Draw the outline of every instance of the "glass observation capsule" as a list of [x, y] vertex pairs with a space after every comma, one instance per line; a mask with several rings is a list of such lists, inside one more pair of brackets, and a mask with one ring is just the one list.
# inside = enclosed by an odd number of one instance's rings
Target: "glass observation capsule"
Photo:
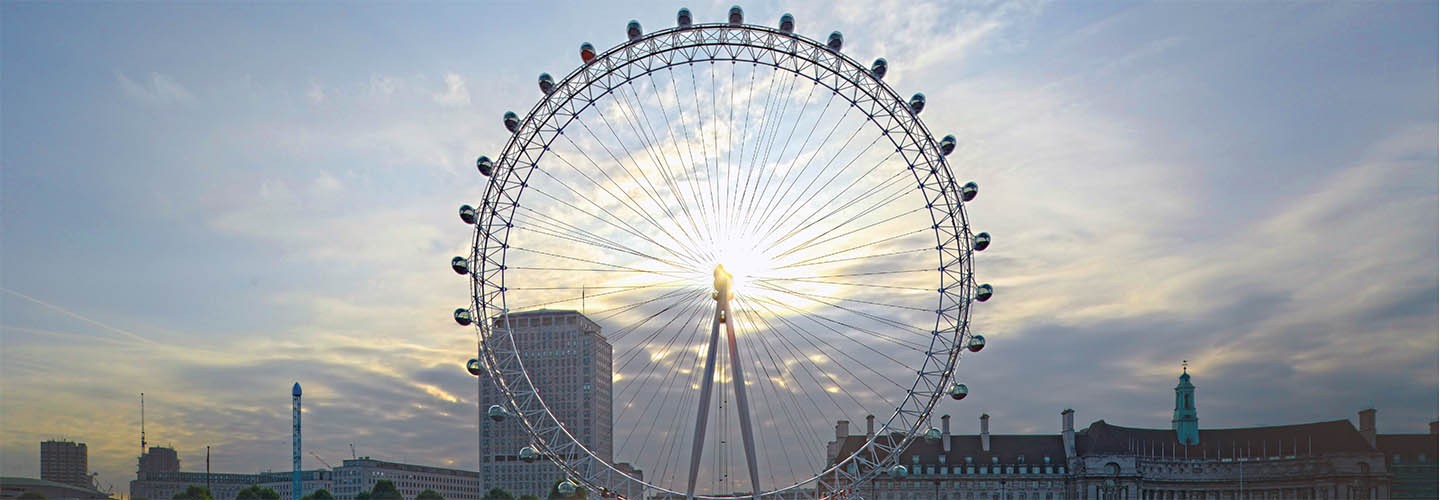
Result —
[[488, 177], [493, 174], [494, 166], [493, 161], [486, 156], [483, 155], [478, 157], [476, 163], [477, 170], [484, 176]]
[[978, 193], [978, 184], [972, 181], [965, 184], [961, 187], [961, 192], [962, 200], [966, 202], [972, 201]]
[[479, 360], [475, 358], [472, 358], [466, 362], [466, 370], [473, 376], [479, 376], [482, 371], [482, 367]]
[[983, 335], [975, 334], [971, 338], [966, 348], [972, 352], [979, 352], [986, 346], [986, 340]]
[[[947, 391], [947, 393], [955, 400], [963, 400], [968, 394], [968, 387], [962, 383], [953, 383]], [[983, 337], [982, 342], [983, 344]]]
[[785, 13], [780, 17], [779, 27], [780, 31], [787, 33], [793, 33], [795, 26], [794, 16], [789, 13]]
[[555, 84], [553, 77], [547, 73], [541, 73], [538, 79], [538, 85], [543, 94], [548, 95], [553, 92]]
[[469, 265], [467, 259], [457, 256], [452, 258], [451, 264], [452, 270], [458, 274], [464, 275], [470, 273]]
[[487, 409], [487, 414], [491, 420], [498, 422], [502, 421], [508, 416], [508, 412], [500, 405], [492, 405]]
[[940, 440], [942, 436], [942, 433], [940, 429], [934, 427], [930, 427], [924, 435], [924, 439], [931, 442], [935, 442]]
[[924, 94], [918, 92], [913, 94], [909, 102], [909, 107], [913, 113], [918, 114], [924, 109], [926, 102], [926, 98]]
[[638, 20], [631, 20], [627, 25], [626, 31], [628, 40], [633, 41], [643, 37], [643, 31], [641, 25]]
[[728, 12], [728, 20], [729, 24], [736, 25], [743, 24], [743, 9], [737, 5], [733, 5]]
[[888, 62], [884, 57], [878, 58], [872, 63], [871, 72], [877, 79], [883, 79], [888, 71]]
[[693, 18], [691, 12], [686, 8], [681, 8], [677, 13], [677, 26], [681, 28], [688, 28], [692, 26], [693, 22]]
[[558, 484], [557, 489], [558, 493], [564, 496], [568, 496], [572, 495], [576, 492], [577, 488], [573, 483], [567, 480], [562, 482]]
[[513, 133], [518, 130], [520, 122], [518, 115], [512, 111], [507, 111], [503, 116], [503, 122], [506, 129]]
[[954, 135], [947, 135], [940, 141], [940, 150], [942, 154], [948, 156], [955, 150], [957, 140]]
[[539, 457], [539, 453], [532, 447], [526, 446], [519, 451], [519, 457], [523, 462], [530, 463], [534, 463]]
[[908, 475], [908, 468], [900, 464], [898, 464], [892, 467], [891, 467], [889, 471], [892, 476], [898, 478], [902, 478]]
[[827, 46], [830, 50], [838, 52], [843, 48], [843, 34], [839, 31], [834, 31], [828, 36]]
[[459, 215], [463, 222], [467, 224], [474, 224], [478, 217], [478, 213], [472, 206], [468, 205], [462, 205], [459, 209]]
[[992, 297], [994, 292], [993, 287], [987, 283], [977, 286], [975, 298], [978, 301], [983, 302], [987, 301]]
[[988, 248], [991, 242], [991, 237], [988, 232], [982, 232], [973, 236], [973, 247], [974, 251], [982, 251]]
[[453, 317], [456, 323], [462, 326], [469, 326], [473, 321], [471, 313], [468, 309], [463, 308], [459, 308], [454, 311]]
[[580, 55], [583, 63], [589, 64], [596, 56], [596, 51], [594, 46], [588, 42], [583, 42], [580, 47]]

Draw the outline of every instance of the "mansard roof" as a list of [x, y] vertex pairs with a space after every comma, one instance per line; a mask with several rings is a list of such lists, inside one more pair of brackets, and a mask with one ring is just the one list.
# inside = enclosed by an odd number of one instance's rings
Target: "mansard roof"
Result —
[[1117, 426], [1101, 420], [1078, 432], [1076, 440], [1077, 452], [1082, 455], [1093, 454], [1128, 454], [1197, 457], [1254, 457], [1295, 456], [1328, 453], [1359, 452], [1375, 451], [1348, 420], [1342, 420], [1291, 425], [1222, 429], [1200, 429], [1200, 444], [1192, 446], [1180, 445], [1173, 429], [1146, 429]]
[[[1051, 464], [1065, 465], [1065, 455], [1063, 443], [1059, 435], [990, 435], [990, 451], [983, 450], [981, 435], [953, 435], [949, 437], [951, 446], [949, 452], [945, 454], [947, 464], [963, 464], [967, 456], [977, 465], [992, 463], [992, 457], [1002, 464], [1013, 464], [1024, 463], [1028, 465], [1043, 465], [1045, 456], [1051, 457]], [[910, 457], [919, 454], [923, 463], [934, 463], [938, 455], [942, 454], [943, 441], [928, 441], [918, 436], [902, 454], [902, 464], [911, 464]], [[855, 435], [844, 438], [839, 456], [846, 456], [858, 449], [866, 442], [866, 435]], [[886, 442], [891, 437], [879, 436], [880, 442]]]
[[1382, 434], [1377, 436], [1377, 448], [1389, 455], [1396, 454], [1401, 454], [1405, 460], [1413, 460], [1422, 455], [1426, 456], [1433, 461], [1440, 453], [1440, 441], [1435, 434]]

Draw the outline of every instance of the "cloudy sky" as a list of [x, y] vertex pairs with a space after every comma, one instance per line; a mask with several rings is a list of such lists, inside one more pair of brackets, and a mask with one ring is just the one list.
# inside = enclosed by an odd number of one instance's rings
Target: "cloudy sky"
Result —
[[[473, 158], [503, 145], [502, 112], [529, 109], [539, 97], [534, 75], [569, 73], [582, 40], [604, 49], [623, 40], [625, 21], [669, 27], [678, 4], [438, 4], [418, 6], [49, 5], [6, 3], [1, 8], [0, 141], [0, 266], [0, 472], [38, 477], [38, 441], [57, 437], [86, 442], [100, 482], [125, 492], [139, 449], [138, 393], [146, 392], [148, 440], [178, 448], [185, 470], [201, 470], [207, 444], [216, 470], [242, 472], [289, 469], [289, 385], [299, 379], [306, 387], [306, 447], [335, 464], [355, 449], [376, 458], [474, 468], [475, 384], [459, 367], [475, 344], [448, 316], [469, 290], [445, 265], [469, 243], [454, 209], [481, 196]], [[1434, 3], [1107, 4], [858, 2], [837, 6], [744, 4], [749, 21], [768, 24], [788, 10], [809, 37], [844, 31], [846, 53], [864, 62], [883, 55], [892, 63], [888, 82], [904, 95], [923, 90], [930, 100], [923, 118], [933, 131], [958, 135], [960, 146], [949, 159], [958, 174], [983, 186], [968, 215], [998, 242], [977, 260], [976, 271], [1000, 291], [973, 316], [991, 346], [960, 364], [973, 394], [962, 403], [941, 403], [965, 433], [985, 411], [999, 433], [1055, 432], [1062, 408], [1076, 408], [1080, 420], [1167, 428], [1180, 361], [1192, 364], [1202, 427], [1230, 427], [1341, 419], [1374, 405], [1382, 432], [1423, 432], [1437, 407], [1437, 13]], [[689, 5], [700, 21], [720, 20], [728, 4]]]

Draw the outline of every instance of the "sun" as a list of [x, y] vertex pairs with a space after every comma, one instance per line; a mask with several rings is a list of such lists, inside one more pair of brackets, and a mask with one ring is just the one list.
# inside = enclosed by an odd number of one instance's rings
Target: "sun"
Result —
[[768, 246], [755, 239], [739, 237], [711, 241], [706, 255], [711, 256], [710, 260], [701, 262], [695, 271], [704, 277], [706, 284], [713, 284], [713, 274], [717, 266], [722, 266], [731, 276], [731, 291], [738, 295], [759, 293], [761, 280], [775, 276], [778, 270], [778, 265]]

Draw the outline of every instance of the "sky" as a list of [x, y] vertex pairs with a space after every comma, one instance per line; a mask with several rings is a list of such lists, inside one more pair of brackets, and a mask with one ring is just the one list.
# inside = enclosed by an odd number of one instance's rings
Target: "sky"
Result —
[[[676, 3], [439, 3], [414, 5], [10, 4], [0, 12], [0, 383], [0, 474], [38, 477], [38, 441], [61, 438], [85, 442], [100, 483], [125, 493], [139, 452], [139, 393], [146, 393], [146, 439], [178, 449], [184, 470], [203, 470], [206, 445], [219, 472], [289, 470], [289, 384], [306, 387], [306, 448], [335, 465], [351, 453], [404, 462], [475, 468], [475, 381], [459, 367], [474, 351], [474, 337], [449, 319], [470, 290], [445, 264], [468, 249], [470, 233], [454, 212], [484, 192], [473, 159], [504, 145], [503, 112], [528, 110], [539, 98], [535, 75], [570, 73], [580, 41], [607, 48], [623, 41], [625, 22], [637, 18], [648, 30], [673, 24]], [[956, 417], [956, 432], [976, 433], [981, 412], [997, 433], [1056, 433], [1061, 409], [1074, 408], [1081, 426], [1096, 420], [1136, 427], [1168, 428], [1181, 360], [1188, 360], [1205, 429], [1346, 419], [1373, 405], [1382, 433], [1420, 433], [1437, 417], [1437, 12], [1434, 3], [948, 3], [743, 4], [749, 21], [766, 25], [791, 11], [800, 33], [820, 40], [833, 29], [845, 33], [845, 53], [861, 61], [886, 56], [897, 93], [925, 92], [929, 130], [958, 136], [952, 169], [983, 187], [967, 216], [997, 241], [976, 259], [976, 272], [998, 290], [971, 318], [990, 346], [959, 364], [972, 395], [935, 410]], [[728, 4], [690, 5], [698, 21], [720, 21]]]

